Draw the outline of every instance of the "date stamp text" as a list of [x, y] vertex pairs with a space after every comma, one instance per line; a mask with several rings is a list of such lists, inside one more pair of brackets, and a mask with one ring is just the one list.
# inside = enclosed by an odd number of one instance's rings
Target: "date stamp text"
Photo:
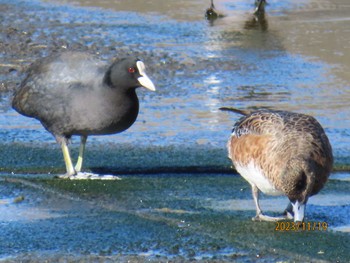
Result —
[[301, 231], [326, 231], [328, 227], [328, 223], [326, 222], [298, 222], [280, 221], [276, 221], [275, 231], [282, 232]]

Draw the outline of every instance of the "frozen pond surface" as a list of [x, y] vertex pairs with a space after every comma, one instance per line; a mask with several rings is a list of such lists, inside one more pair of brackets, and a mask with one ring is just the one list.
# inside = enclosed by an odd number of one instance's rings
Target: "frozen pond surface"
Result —
[[[154, 262], [196, 260], [205, 262], [209, 260], [247, 262], [294, 261], [298, 262], [337, 261], [350, 261], [349, 213], [349, 172], [335, 173], [323, 191], [311, 199], [307, 209], [307, 220], [311, 222], [328, 222], [328, 231], [274, 232], [275, 224], [250, 222], [254, 212], [253, 202], [248, 184], [235, 175], [208, 173], [228, 169], [230, 164], [227, 159], [225, 146], [233, 123], [238, 117], [217, 111], [220, 106], [233, 106], [241, 108], [266, 107], [306, 113], [315, 116], [325, 128], [333, 147], [337, 167], [350, 166], [350, 86], [350, 5], [348, 0], [288, 0], [284, 1], [270, 0], [265, 19], [259, 23], [250, 15], [253, 9], [252, 0], [216, 0], [216, 7], [227, 16], [210, 23], [203, 18], [210, 1], [195, 0], [163, 1], [88, 1], [16, 1], [0, 0], [0, 90], [0, 167], [3, 172], [0, 182], [0, 261], [17, 261], [21, 259], [58, 261], [62, 260]], [[20, 72], [31, 62], [54, 51], [66, 49], [90, 50], [108, 60], [115, 56], [134, 54], [142, 58], [148, 67], [148, 74], [157, 86], [157, 93], [138, 90], [141, 108], [137, 122], [126, 132], [112, 136], [90, 137], [87, 146], [86, 169], [122, 174], [123, 180], [116, 182], [73, 182], [48, 179], [40, 173], [60, 173], [64, 167], [61, 153], [52, 136], [36, 121], [19, 115], [9, 107], [11, 92], [24, 75]], [[281, 212], [286, 206], [286, 198], [265, 198], [261, 204], [269, 214]], [[196, 174], [172, 174], [183, 171], [196, 171]], [[77, 140], [73, 138], [73, 151], [76, 155]], [[123, 174], [135, 171], [139, 176]], [[23, 174], [18, 176], [10, 175], [12, 171]]]
[[[21, 259], [44, 262], [56, 262], [60, 260], [91, 262], [98, 260], [116, 262], [185, 262], [189, 261], [210, 262], [298, 262], [346, 262], [349, 258], [349, 225], [350, 202], [348, 194], [349, 182], [330, 181], [322, 193], [310, 199], [305, 219], [310, 228], [302, 231], [276, 231], [277, 223], [253, 222], [251, 219], [255, 214], [250, 188], [242, 178], [233, 175], [211, 174], [202, 175], [184, 174], [164, 174], [145, 176], [122, 176], [120, 181], [82, 181], [54, 180], [47, 176], [32, 176], [29, 180], [27, 175], [5, 175], [0, 176], [0, 259], [18, 262]], [[286, 206], [287, 198], [263, 197], [262, 206], [266, 213], [279, 215]]]

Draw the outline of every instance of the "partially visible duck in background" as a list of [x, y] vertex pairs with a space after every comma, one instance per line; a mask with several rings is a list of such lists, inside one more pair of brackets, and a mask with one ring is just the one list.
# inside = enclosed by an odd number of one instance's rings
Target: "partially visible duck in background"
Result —
[[[205, 15], [205, 17], [209, 20], [214, 20], [221, 17], [223, 17], [225, 16], [218, 11], [217, 11], [214, 4], [214, 0], [211, 0], [211, 2], [210, 7], [206, 10]], [[255, 0], [255, 6], [254, 15], [258, 17], [260, 17], [260, 15], [264, 15], [265, 12], [266, 0]]]

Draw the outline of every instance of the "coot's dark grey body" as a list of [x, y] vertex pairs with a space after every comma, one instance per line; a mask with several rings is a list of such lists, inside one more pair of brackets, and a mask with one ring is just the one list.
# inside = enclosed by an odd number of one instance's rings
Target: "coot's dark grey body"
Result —
[[65, 52], [42, 59], [34, 63], [29, 69], [26, 77], [15, 94], [13, 100], [13, 108], [21, 114], [38, 119], [47, 130], [53, 134], [62, 147], [67, 169], [67, 174], [69, 178], [81, 170], [81, 164], [77, 165], [75, 170], [69, 163], [70, 159], [68, 150], [66, 147], [68, 139], [73, 135], [82, 135], [82, 146], [80, 158], [82, 158], [87, 135], [99, 135], [119, 133], [129, 128], [136, 120], [139, 109], [139, 104], [135, 89], [142, 86], [155, 91], [154, 85], [145, 73], [144, 63], [135, 58], [127, 58], [118, 60], [110, 65], [103, 62], [86, 53], [76, 52]]

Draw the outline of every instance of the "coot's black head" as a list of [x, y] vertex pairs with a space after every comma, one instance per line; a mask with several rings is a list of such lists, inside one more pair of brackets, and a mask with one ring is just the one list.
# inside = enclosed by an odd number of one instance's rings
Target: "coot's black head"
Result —
[[155, 87], [153, 83], [146, 74], [145, 67], [144, 63], [140, 60], [133, 58], [124, 58], [113, 63], [109, 68], [105, 74], [104, 81], [109, 87], [114, 88], [123, 89], [125, 90], [140, 87], [144, 87], [150, 90], [155, 91]]

